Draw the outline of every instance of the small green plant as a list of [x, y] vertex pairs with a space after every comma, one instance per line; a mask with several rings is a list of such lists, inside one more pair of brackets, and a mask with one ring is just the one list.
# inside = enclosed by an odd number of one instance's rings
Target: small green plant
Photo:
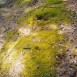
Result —
[[52, 69], [52, 77], [57, 77], [57, 71], [55, 67], [53, 68]]

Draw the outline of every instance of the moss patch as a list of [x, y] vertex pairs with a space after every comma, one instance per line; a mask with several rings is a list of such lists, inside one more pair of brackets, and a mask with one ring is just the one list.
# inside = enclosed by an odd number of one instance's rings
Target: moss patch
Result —
[[[73, 12], [72, 14], [66, 7], [65, 9], [65, 6], [61, 0], [53, 0], [55, 1], [48, 0], [50, 1], [46, 2], [46, 4], [43, 3], [35, 8], [31, 9], [33, 10], [28, 11], [26, 18], [24, 17], [20, 17], [17, 22], [20, 24], [18, 25], [30, 24], [31, 21], [34, 22], [32, 21], [37, 22], [37, 26], [43, 25], [42, 26], [47, 24], [50, 23], [62, 24], [63, 23], [71, 23], [72, 21], [71, 15], [72, 16], [73, 16]], [[35, 20], [35, 16], [36, 18], [38, 20]], [[32, 23], [31, 25], [33, 25]]]
[[[5, 50], [4, 50], [5, 52], [4, 53], [1, 54], [3, 54], [7, 53], [7, 52], [9, 49], [7, 49], [7, 48], [9, 45], [9, 48], [11, 48], [11, 46], [12, 45], [14, 45], [13, 49], [10, 50], [10, 53], [8, 57], [5, 59], [6, 63], [5, 64], [10, 63], [12, 61], [14, 62], [19, 58], [17, 57], [21, 58], [20, 55], [22, 52], [22, 64], [23, 64], [25, 68], [23, 70], [20, 74], [20, 76], [23, 75], [21, 76], [34, 77], [50, 77], [50, 76], [52, 72], [53, 76], [55, 76], [54, 73], [55, 73], [55, 69], [52, 70], [50, 69], [54, 67], [56, 62], [58, 61], [56, 57], [58, 55], [64, 56], [62, 55], [64, 54], [66, 50], [65, 46], [61, 46], [58, 44], [63, 43], [61, 44], [65, 45], [64, 41], [65, 37], [66, 36], [58, 34], [59, 29], [58, 31], [57, 29], [55, 30], [46, 30], [38, 31], [36, 35], [32, 35], [36, 32], [31, 32], [33, 33], [29, 36], [22, 36], [16, 41], [17, 43], [12, 44], [10, 42], [10, 46], [9, 44], [4, 47], [8, 50]], [[2, 62], [2, 65], [4, 65], [4, 67], [2, 66], [0, 67], [5, 68], [6, 64], [5, 66]], [[12, 65], [9, 65], [9, 68], [11, 68], [10, 66]], [[10, 58], [11, 56], [11, 60], [9, 60]], [[2, 51], [3, 52], [3, 50]]]

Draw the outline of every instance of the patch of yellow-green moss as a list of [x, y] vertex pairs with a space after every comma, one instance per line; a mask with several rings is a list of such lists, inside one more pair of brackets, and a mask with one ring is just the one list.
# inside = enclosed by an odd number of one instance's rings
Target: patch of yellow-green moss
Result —
[[[56, 72], [55, 66], [57, 61], [58, 61], [56, 57], [58, 55], [64, 56], [63, 55], [66, 50], [65, 46], [61, 46], [58, 44], [63, 43], [61, 44], [65, 45], [64, 38], [65, 40], [65, 36], [61, 34], [62, 35], [58, 34], [58, 31], [60, 30], [56, 29], [54, 30], [47, 30], [37, 31], [33, 31], [31, 35], [27, 36], [26, 35], [20, 36], [20, 38], [15, 42], [11, 43], [9, 42], [5, 47], [6, 50], [3, 51], [6, 51], [1, 55], [3, 55], [2, 57], [4, 57], [5, 52], [7, 54], [9, 50], [9, 52], [10, 52], [8, 56], [7, 56], [7, 58], [5, 54], [5, 59], [3, 58], [4, 60], [2, 63], [1, 67], [3, 68], [1, 69], [5, 69], [6, 67], [6, 65], [9, 69], [13, 66], [10, 65], [16, 62], [16, 60], [17, 60], [22, 57], [22, 60], [21, 61], [24, 66], [24, 68], [22, 72], [20, 72], [20, 77], [22, 76], [31, 77], [50, 77], [51, 72], [53, 75], [53, 77]], [[36, 32], [36, 35], [33, 34]], [[63, 50], [60, 52], [58, 51]], [[9, 45], [9, 49], [8, 47]]]
[[71, 52], [72, 54], [73, 55], [77, 55], [77, 49], [75, 49]]
[[17, 39], [18, 31], [16, 30], [11, 30], [11, 29], [7, 31], [6, 34], [5, 38], [7, 41], [12, 40], [16, 40]]
[[[20, 17], [17, 22], [20, 24], [18, 25], [30, 24], [31, 22], [37, 22], [37, 26], [41, 26], [42, 24], [42, 26], [50, 23], [62, 24], [63, 23], [71, 23], [72, 22], [72, 18], [71, 18], [73, 15], [73, 13], [69, 12], [71, 11], [67, 9], [63, 3], [63, 2], [60, 1], [62, 0], [59, 0], [55, 1], [57, 0], [53, 1], [49, 0], [47, 4], [47, 1], [45, 5], [43, 4], [42, 4], [35, 8], [29, 11], [28, 12], [26, 16], [27, 17]], [[33, 27], [33, 23], [31, 24]], [[36, 17], [37, 20], [35, 20]], [[24, 22], [21, 22], [22, 21]]]
[[18, 0], [14, 1], [14, 4], [17, 5], [25, 5], [30, 3], [34, 1], [35, 0]]

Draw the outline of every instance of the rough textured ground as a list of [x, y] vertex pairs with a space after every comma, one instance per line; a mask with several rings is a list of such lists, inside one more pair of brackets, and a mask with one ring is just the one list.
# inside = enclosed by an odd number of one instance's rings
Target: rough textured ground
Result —
[[[64, 28], [62, 28], [65, 33], [67, 34], [67, 39], [68, 37], [67, 42], [68, 40], [71, 44], [71, 46], [69, 46], [65, 57], [66, 58], [62, 59], [62, 61], [61, 65], [57, 68], [58, 72], [58, 76], [56, 77], [77, 77], [77, 57], [76, 53], [74, 54], [71, 53], [77, 48], [77, 21], [75, 21], [77, 17], [77, 1], [75, 0], [68, 0], [67, 7], [72, 11], [73, 11], [75, 16], [73, 18], [74, 22], [72, 23], [71, 27], [66, 28], [68, 27]], [[76, 52], [77, 52], [77, 51], [76, 50]]]

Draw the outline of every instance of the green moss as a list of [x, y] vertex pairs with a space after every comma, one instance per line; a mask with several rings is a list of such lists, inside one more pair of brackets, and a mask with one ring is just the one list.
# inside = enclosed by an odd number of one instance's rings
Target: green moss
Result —
[[[57, 52], [61, 50], [59, 49], [62, 49], [61, 53], [64, 53], [66, 49], [64, 45], [64, 47], [59, 45], [59, 43], [61, 43], [65, 45], [64, 41], [65, 37], [66, 36], [58, 34], [58, 31], [60, 30], [55, 29], [57, 30], [45, 30], [39, 31], [35, 34], [37, 35], [32, 35], [36, 32], [35, 31], [31, 33], [33, 34], [29, 36], [21, 36], [17, 41], [12, 43], [11, 45], [11, 43], [5, 46], [6, 49], [7, 49], [8, 45], [9, 47], [9, 49], [8, 49], [9, 51], [10, 52], [8, 56], [8, 57], [3, 58], [4, 61], [4, 58], [6, 62], [1, 64], [3, 65], [2, 67], [4, 70], [5, 66], [9, 65], [8, 68], [11, 68], [10, 61], [8, 63], [8, 60], [11, 56], [12, 61], [14, 61], [14, 62], [18, 59], [20, 58], [20, 54], [23, 53], [22, 58], [22, 60], [21, 61], [24, 66], [24, 68], [22, 72], [21, 71], [20, 75], [30, 77], [50, 77], [51, 72], [53, 75], [53, 77], [56, 77], [55, 73], [56, 75], [56, 73], [55, 69], [51, 70], [51, 68], [53, 68], [58, 60], [56, 59], [57, 53], [59, 56], [60, 52]], [[3, 54], [7, 53], [7, 50], [5, 50], [4, 49], [4, 53], [1, 54]], [[11, 47], [11, 50], [9, 50], [10, 49]]]
[[[37, 26], [39, 26], [39, 25], [45, 25], [49, 23], [56, 23], [56, 24], [61, 24], [61, 23], [69, 23], [73, 21], [72, 19], [71, 16], [73, 16], [73, 13], [70, 12], [67, 8], [66, 9], [64, 4], [62, 2], [61, 4], [52, 4], [52, 5], [49, 5], [47, 4], [47, 5], [44, 5], [42, 4], [37, 7], [33, 9], [32, 9], [32, 11], [31, 10], [28, 13], [26, 18], [25, 17], [21, 17], [18, 19], [18, 22], [20, 22], [19, 24], [21, 25], [23, 25], [23, 24], [30, 24], [32, 18], [33, 19], [32, 21], [34, 20], [34, 22], [37, 22], [38, 21]], [[56, 0], [54, 2], [53, 1], [51, 1], [53, 3], [57, 2], [57, 1], [60, 1], [58, 0], [56, 1]], [[34, 17], [36, 17], [37, 18], [37, 20], [34, 20]], [[20, 19], [21, 21], [19, 21]], [[22, 20], [23, 22], [21, 22]], [[22, 24], [22, 23], [24, 23]], [[38, 9], [38, 10], [37, 10]], [[33, 24], [32, 25], [33, 25]]]
[[4, 12], [4, 11], [1, 7], [0, 9], [0, 13]]
[[9, 42], [4, 43], [4, 45], [2, 49], [1, 51], [0, 49], [0, 58], [2, 54], [6, 52], [9, 48], [9, 47], [12, 42], [13, 41], [9, 41]]
[[73, 55], [77, 55], [77, 49], [75, 49], [71, 52], [72, 54]]
[[30, 3], [34, 1], [35, 0], [15, 0], [14, 3], [14, 4], [19, 5], [25, 5]]
[[9, 19], [12, 18], [12, 15], [10, 14], [6, 16], [8, 20]]
[[[18, 41], [13, 42], [13, 41], [9, 41], [9, 42], [7, 42], [4, 44], [4, 48], [0, 51], [0, 67], [1, 68], [0, 71], [4, 73], [5, 71], [7, 72], [9, 72], [12, 67], [11, 67], [12, 65], [11, 64], [14, 63], [17, 59], [19, 57], [19, 53], [16, 52], [16, 50], [14, 49], [15, 46], [18, 43]], [[7, 71], [6, 71], [7, 70]], [[4, 75], [4, 74], [3, 75]]]
[[[27, 36], [23, 36], [18, 40], [18, 44], [16, 44], [15, 49], [19, 51], [16, 52], [24, 52], [24, 54], [22, 62], [25, 66], [25, 67], [22, 73], [20, 74], [22, 75], [26, 75], [28, 77], [40, 77], [38, 76], [43, 77], [50, 77], [51, 70], [51, 66], [52, 68], [55, 64], [57, 60], [56, 57], [56, 55], [60, 49], [63, 49], [63, 52], [65, 52], [65, 47], [63, 47], [59, 46], [59, 43], [62, 42], [63, 42], [63, 41], [65, 37], [66, 36], [60, 35], [59, 39], [58, 36], [59, 36], [58, 34], [58, 30], [44, 31], [46, 30], [42, 31], [38, 32], [39, 33], [35, 36], [31, 36], [25, 37]], [[53, 47], [54, 45], [55, 43], [55, 48]], [[54, 75], [53, 75], [54, 77], [56, 76]], [[26, 49], [29, 48], [31, 49]]]
[[62, 0], [46, 0], [48, 4], [58, 4], [62, 3]]
[[57, 77], [57, 71], [55, 67], [53, 67], [52, 70], [52, 77]]
[[18, 32], [19, 31], [9, 30], [6, 35], [5, 38], [7, 41], [12, 40], [16, 40]]

